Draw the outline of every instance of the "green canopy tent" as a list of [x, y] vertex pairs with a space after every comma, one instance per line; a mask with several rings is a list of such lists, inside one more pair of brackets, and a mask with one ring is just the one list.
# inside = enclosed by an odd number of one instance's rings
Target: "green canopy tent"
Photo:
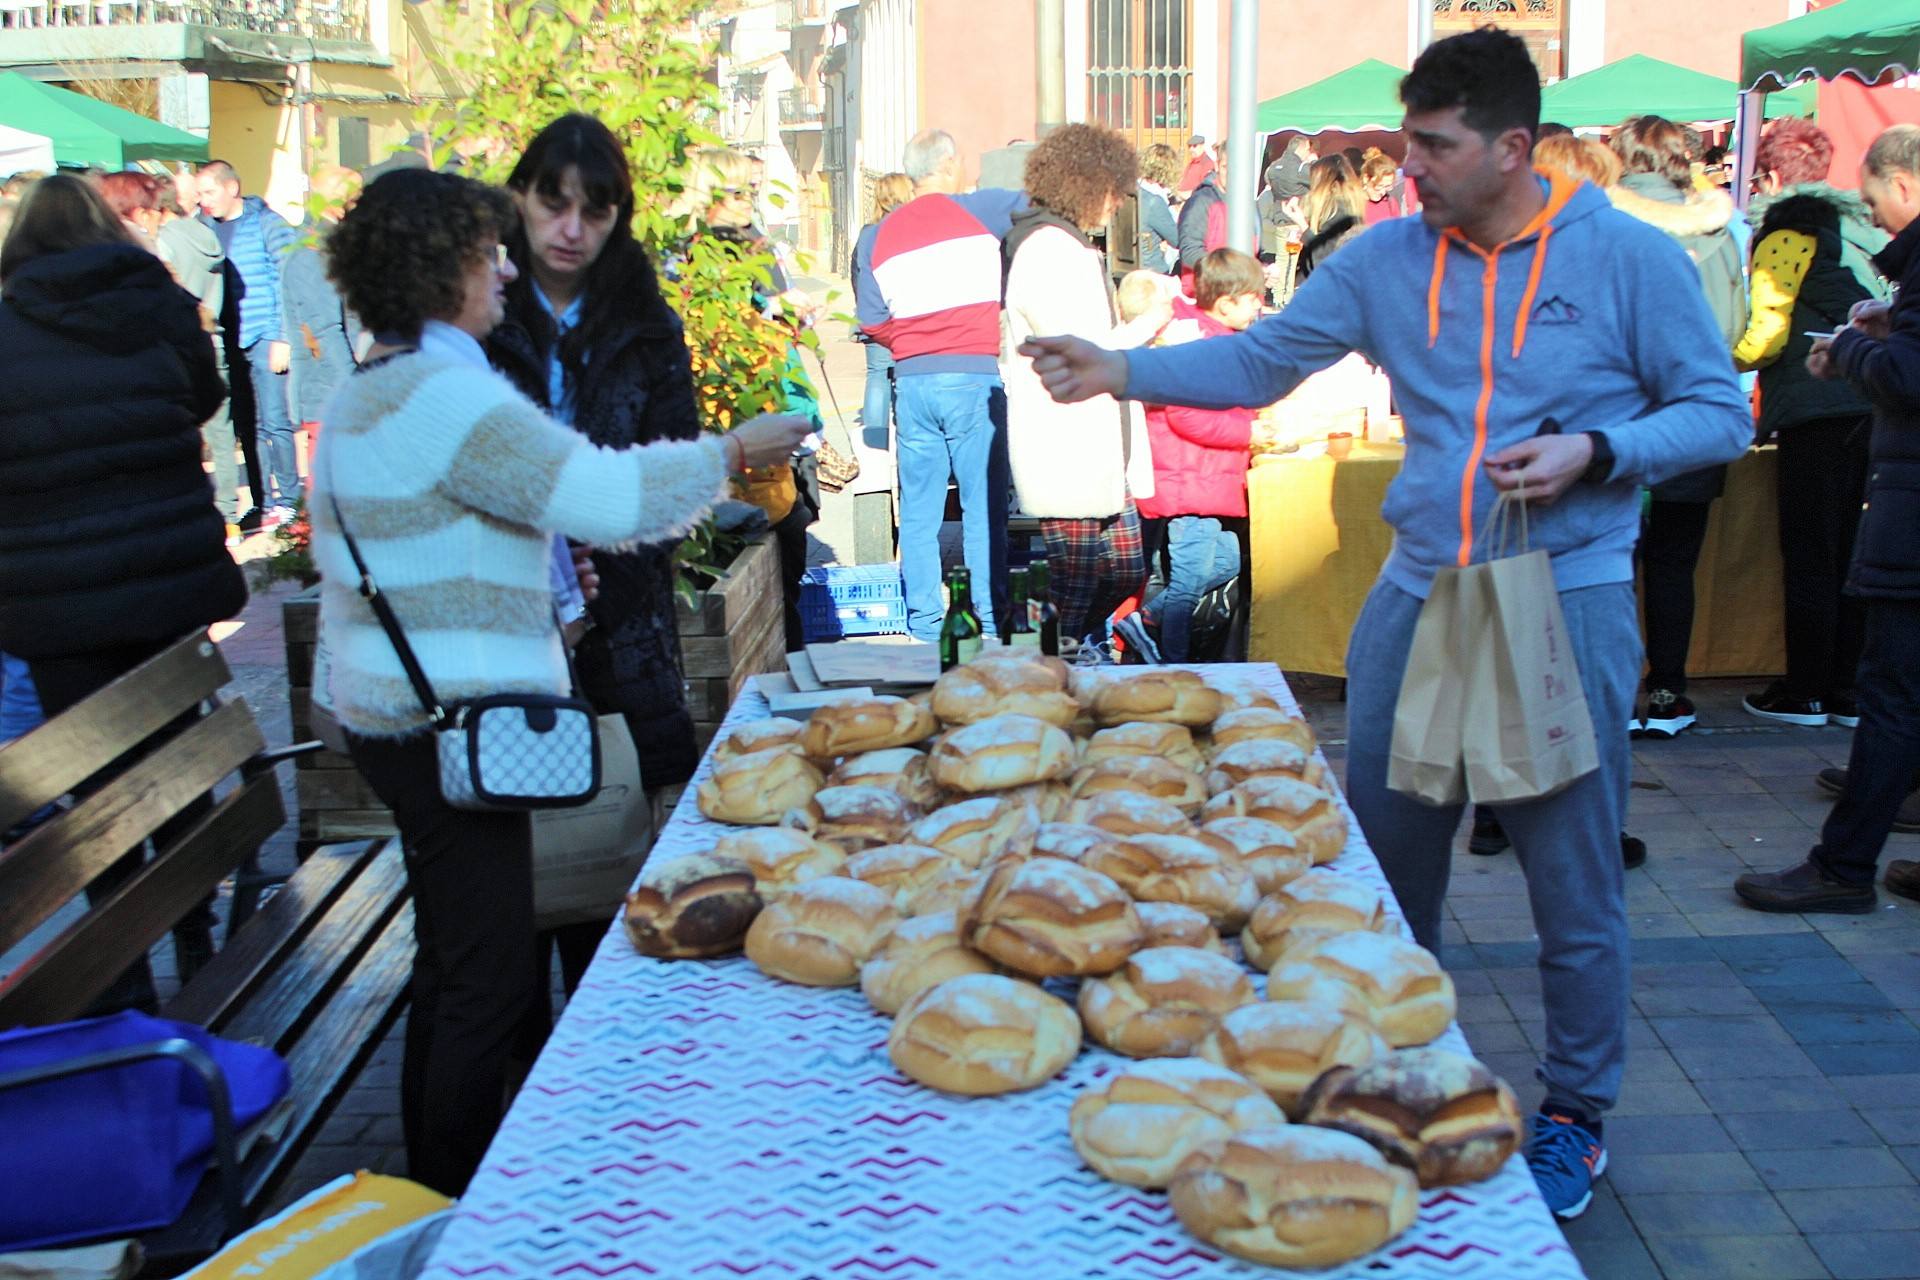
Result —
[[1743, 37], [1740, 84], [1750, 90], [1773, 92], [1808, 77], [1830, 80], [1847, 73], [1871, 86], [1888, 73], [1911, 74], [1920, 68], [1920, 5], [1913, 0], [1849, 0], [1792, 20], [1750, 32]]
[[205, 161], [210, 153], [205, 139], [78, 93], [42, 83], [16, 72], [0, 73], [0, 123], [48, 137], [59, 164], [118, 170], [135, 161]]
[[1400, 130], [1404, 109], [1398, 97], [1398, 85], [1407, 72], [1381, 61], [1369, 59], [1317, 82], [1259, 103], [1255, 125], [1260, 134], [1288, 131], [1310, 134], [1333, 130], [1352, 133], [1377, 130], [1391, 132]]
[[[1634, 55], [1548, 86], [1542, 93], [1542, 118], [1573, 127], [1615, 126], [1630, 116], [1655, 115], [1679, 122], [1726, 120], [1734, 117], [1739, 91], [1735, 83], [1644, 55]], [[1814, 96], [1810, 87], [1779, 95], [1767, 105], [1772, 114], [1806, 114], [1812, 111]]]

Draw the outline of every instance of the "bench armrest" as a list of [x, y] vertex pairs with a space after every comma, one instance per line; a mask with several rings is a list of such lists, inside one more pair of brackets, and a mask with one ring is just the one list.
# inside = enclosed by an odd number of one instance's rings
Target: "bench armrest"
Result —
[[326, 744], [318, 740], [311, 740], [280, 748], [269, 749], [256, 754], [243, 764], [241, 771], [243, 777], [250, 779], [271, 770], [279, 764], [305, 756], [319, 753], [327, 749]]

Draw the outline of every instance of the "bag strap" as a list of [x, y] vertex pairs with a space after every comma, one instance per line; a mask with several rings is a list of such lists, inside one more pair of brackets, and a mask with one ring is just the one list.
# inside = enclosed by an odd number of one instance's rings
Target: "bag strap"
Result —
[[334, 517], [360, 578], [359, 592], [367, 601], [394, 648], [416, 696], [437, 730], [451, 726], [453, 718], [442, 706], [401, 627], [388, 599], [380, 590], [355, 540], [346, 526], [336, 497], [329, 486], [329, 500]]

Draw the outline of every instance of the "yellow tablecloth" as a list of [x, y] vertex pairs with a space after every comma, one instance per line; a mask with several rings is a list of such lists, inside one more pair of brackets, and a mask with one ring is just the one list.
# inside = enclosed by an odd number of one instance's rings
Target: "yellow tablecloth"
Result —
[[[1404, 450], [1396, 445], [1356, 443], [1349, 458], [1336, 463], [1316, 449], [1258, 461], [1249, 474], [1253, 591], [1249, 658], [1276, 663], [1285, 670], [1345, 676], [1344, 659], [1350, 629], [1392, 543], [1392, 533], [1379, 515], [1386, 488], [1398, 470]], [[1749, 453], [1730, 467], [1725, 494], [1714, 506], [1697, 572], [1696, 619], [1689, 662], [1691, 676], [1774, 675], [1784, 670], [1781, 575], [1777, 533], [1776, 452], [1770, 448]]]

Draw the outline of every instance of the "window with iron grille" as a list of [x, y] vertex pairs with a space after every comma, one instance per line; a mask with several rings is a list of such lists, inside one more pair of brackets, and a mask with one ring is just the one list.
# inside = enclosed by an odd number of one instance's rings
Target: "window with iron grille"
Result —
[[1193, 0], [1089, 0], [1088, 119], [1121, 131], [1139, 148], [1161, 141], [1181, 147], [1191, 132], [1192, 69], [1191, 46]]

